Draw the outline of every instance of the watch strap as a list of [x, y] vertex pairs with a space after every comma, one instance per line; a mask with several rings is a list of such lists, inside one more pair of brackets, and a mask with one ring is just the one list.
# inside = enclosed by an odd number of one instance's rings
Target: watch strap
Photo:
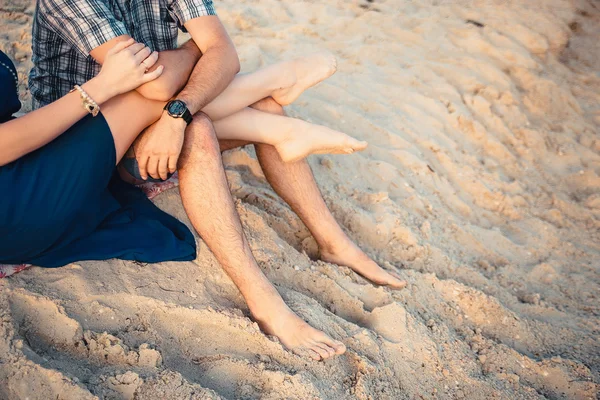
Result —
[[191, 113], [187, 107], [182, 116], [182, 117], [188, 126], [191, 122], [192, 122], [193, 118]]

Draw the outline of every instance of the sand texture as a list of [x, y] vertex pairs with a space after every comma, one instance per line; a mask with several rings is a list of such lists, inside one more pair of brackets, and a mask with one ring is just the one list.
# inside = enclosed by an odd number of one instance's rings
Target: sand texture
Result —
[[[315, 243], [302, 223], [268, 186], [250, 147], [224, 155], [231, 189], [257, 261], [294, 311], [307, 321], [348, 345], [345, 356], [319, 363], [290, 354], [251, 321], [243, 299], [199, 238], [199, 255], [195, 262], [148, 265], [125, 261], [83, 262], [50, 271], [36, 267], [0, 281], [0, 399], [434, 399], [596, 399], [600, 391], [600, 5], [597, 0], [418, 0], [330, 1], [218, 0], [218, 10], [236, 44], [245, 71], [318, 49], [328, 49], [339, 57], [339, 72], [289, 106], [289, 114], [336, 128], [371, 143], [366, 152], [349, 156], [314, 156], [309, 159], [326, 201], [348, 234], [387, 269], [397, 271], [410, 285], [398, 293], [372, 285], [348, 270], [315, 260]], [[24, 79], [30, 66], [30, 23], [34, 7], [31, 0], [0, 0], [0, 47], [19, 62], [20, 77]], [[187, 222], [176, 188], [156, 197], [159, 206]]]

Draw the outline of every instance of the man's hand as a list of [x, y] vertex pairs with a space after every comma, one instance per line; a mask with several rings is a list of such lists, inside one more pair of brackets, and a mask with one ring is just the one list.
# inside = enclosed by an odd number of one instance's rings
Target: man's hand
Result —
[[177, 169], [177, 163], [183, 146], [186, 123], [182, 118], [174, 118], [163, 112], [161, 118], [143, 131], [136, 141], [133, 146], [141, 177], [145, 180], [150, 176], [155, 179], [167, 180], [169, 173], [174, 173]]

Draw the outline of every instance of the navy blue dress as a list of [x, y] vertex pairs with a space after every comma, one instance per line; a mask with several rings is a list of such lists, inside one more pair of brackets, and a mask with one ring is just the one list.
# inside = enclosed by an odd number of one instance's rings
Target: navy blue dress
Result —
[[[184, 224], [159, 209], [138, 189], [122, 181], [115, 172], [116, 153], [110, 128], [100, 113], [97, 117], [87, 116], [47, 145], [7, 165], [0, 167], [0, 264], [31, 264], [44, 267], [59, 267], [72, 262], [116, 258], [149, 262], [194, 260], [196, 256], [196, 246], [194, 236]], [[0, 123], [7, 122], [20, 107], [14, 78], [15, 68], [6, 55], [0, 52]]]

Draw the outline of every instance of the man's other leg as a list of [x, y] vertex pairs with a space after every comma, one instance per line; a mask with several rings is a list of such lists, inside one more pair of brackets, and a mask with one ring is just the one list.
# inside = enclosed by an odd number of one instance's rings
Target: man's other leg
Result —
[[306, 352], [317, 360], [345, 352], [344, 344], [333, 340], [322, 332], [312, 328], [291, 311], [257, 265], [243, 231], [225, 176], [218, 142], [211, 121], [202, 113], [197, 115], [186, 131], [186, 137], [179, 162], [180, 192], [186, 212], [195, 228], [245, 298], [251, 312], [263, 330], [278, 337], [285, 346], [296, 352]]
[[[322, 260], [349, 267], [366, 278], [377, 284], [386, 285], [395, 288], [402, 288], [406, 286], [406, 282], [385, 271], [365, 254], [362, 250], [353, 243], [343, 231], [327, 207], [316, 183], [309, 165], [305, 160], [287, 163], [282, 161], [278, 153], [272, 145], [256, 144], [256, 151], [259, 162], [268, 181], [279, 196], [284, 199], [301, 219], [310, 231], [318, 244]], [[285, 115], [282, 107], [270, 97], [253, 104], [253, 108], [274, 114]], [[235, 143], [224, 143], [225, 146], [231, 146]]]

